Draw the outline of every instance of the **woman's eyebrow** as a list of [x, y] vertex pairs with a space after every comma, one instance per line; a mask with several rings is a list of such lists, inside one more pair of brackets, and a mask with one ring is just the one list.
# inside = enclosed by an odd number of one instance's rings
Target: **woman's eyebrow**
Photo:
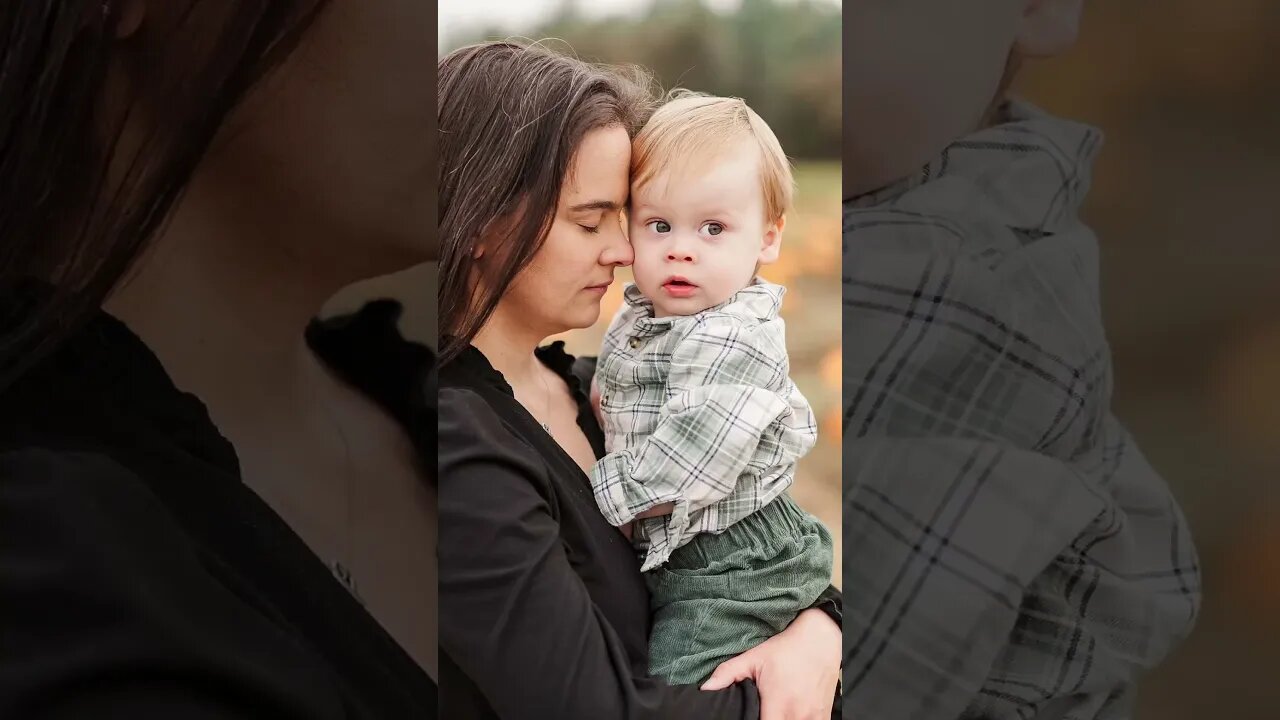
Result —
[[616, 211], [620, 209], [621, 205], [617, 201], [603, 200], [594, 200], [574, 205], [570, 207], [570, 212], [576, 212], [596, 210]]

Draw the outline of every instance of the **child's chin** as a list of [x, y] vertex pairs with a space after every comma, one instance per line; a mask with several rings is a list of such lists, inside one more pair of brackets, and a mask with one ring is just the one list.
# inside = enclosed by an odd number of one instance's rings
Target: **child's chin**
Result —
[[687, 316], [694, 315], [712, 307], [715, 303], [710, 303], [699, 297], [684, 299], [670, 298], [661, 303], [655, 302], [655, 308], [662, 316]]

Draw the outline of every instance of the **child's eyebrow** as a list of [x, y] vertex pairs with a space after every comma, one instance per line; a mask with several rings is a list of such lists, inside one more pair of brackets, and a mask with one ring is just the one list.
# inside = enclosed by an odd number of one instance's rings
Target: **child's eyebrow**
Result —
[[615, 201], [600, 199], [577, 204], [570, 207], [570, 212], [576, 212], [598, 210], [613, 211], [621, 209], [621, 205]]

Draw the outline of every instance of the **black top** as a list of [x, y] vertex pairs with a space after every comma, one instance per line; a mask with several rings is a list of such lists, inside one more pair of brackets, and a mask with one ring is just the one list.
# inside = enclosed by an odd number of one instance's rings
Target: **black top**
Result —
[[[333, 577], [327, 567], [241, 479], [236, 452], [213, 425], [201, 401], [176, 389], [153, 353], [121, 323], [103, 314], [0, 395], [0, 718], [180, 718], [193, 720], [243, 718], [436, 718], [436, 689], [431, 680]], [[359, 359], [332, 351], [346, 336], [400, 337], [386, 321], [397, 309], [375, 304], [354, 323], [316, 324], [309, 332], [314, 349], [324, 347], [342, 375], [353, 378], [370, 368], [398, 367], [399, 380], [361, 383], [387, 392], [379, 398], [415, 435], [429, 433], [422, 402], [404, 402], [420, 389], [430, 357], [402, 340], [382, 346], [396, 357]], [[398, 363], [412, 355], [425, 360], [416, 371]]]
[[[451, 720], [495, 719], [514, 720], [625, 718], [632, 720], [704, 720], [758, 718], [760, 699], [749, 681], [718, 692], [702, 692], [695, 686], [671, 686], [648, 676], [649, 599], [637, 555], [621, 533], [605, 522], [594, 501], [589, 481], [578, 465], [518, 403], [509, 385], [478, 350], [470, 347], [439, 371], [439, 549], [441, 713]], [[542, 362], [565, 380], [579, 405], [578, 423], [599, 458], [604, 455], [603, 436], [571, 358], [558, 343], [537, 352]], [[838, 592], [832, 591], [822, 603], [838, 618]]]

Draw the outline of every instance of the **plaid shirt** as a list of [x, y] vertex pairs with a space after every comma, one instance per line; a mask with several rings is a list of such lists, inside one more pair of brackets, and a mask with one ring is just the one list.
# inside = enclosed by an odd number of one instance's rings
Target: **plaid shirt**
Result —
[[672, 514], [643, 520], [635, 533], [636, 545], [646, 552], [642, 571], [657, 567], [698, 533], [722, 531], [781, 495], [793, 483], [795, 462], [816, 442], [816, 422], [809, 405], [790, 378], [780, 307], [785, 288], [758, 280], [725, 303], [692, 316], [654, 318], [652, 305], [633, 284], [626, 287], [624, 304], [605, 335], [597, 369], [608, 454], [592, 470], [595, 499], [609, 523], [621, 526], [652, 507], [673, 501]]
[[1199, 608], [1200, 578], [1197, 557], [1182, 514], [1167, 486], [1109, 410], [1113, 374], [1101, 317], [1096, 239], [1078, 216], [1101, 135], [1094, 129], [1046, 116], [1028, 105], [1013, 104], [1004, 123], [956, 142], [915, 175], [890, 188], [847, 202], [844, 215], [844, 448], [845, 717], [863, 720], [986, 718], [999, 720], [1129, 718], [1137, 674], [1157, 664], [1189, 630]]

